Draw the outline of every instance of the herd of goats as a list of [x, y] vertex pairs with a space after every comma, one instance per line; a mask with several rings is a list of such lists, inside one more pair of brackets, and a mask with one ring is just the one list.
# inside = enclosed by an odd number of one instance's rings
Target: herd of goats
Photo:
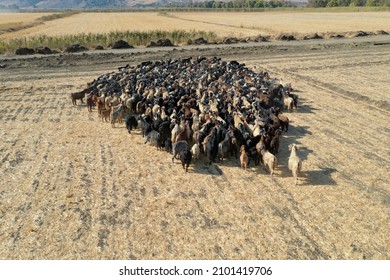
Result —
[[[82, 91], [71, 93], [72, 103], [76, 106], [76, 100], [86, 99], [88, 110], [92, 111], [95, 106], [102, 121], [109, 121], [114, 128], [116, 123], [125, 122], [129, 134], [133, 129], [141, 128], [145, 143], [150, 142], [158, 148], [173, 154], [172, 161], [179, 157], [186, 172], [191, 161], [197, 161], [201, 156], [209, 163], [225, 160], [229, 155], [240, 158], [241, 167], [246, 169], [252, 160], [256, 166], [261, 162], [268, 168], [272, 177], [277, 164], [276, 155], [279, 149], [280, 138], [283, 131], [287, 132], [289, 127], [289, 118], [281, 111], [297, 109], [298, 96], [292, 93], [291, 84], [281, 84], [280, 80], [270, 78], [267, 72], [256, 73], [236, 61], [227, 62], [215, 57], [211, 58], [201, 57], [151, 61], [147, 61], [135, 66], [119, 67], [119, 71], [103, 75], [93, 81]], [[297, 153], [297, 146], [293, 144], [288, 147], [291, 151], [288, 164], [297, 184], [302, 162]]]

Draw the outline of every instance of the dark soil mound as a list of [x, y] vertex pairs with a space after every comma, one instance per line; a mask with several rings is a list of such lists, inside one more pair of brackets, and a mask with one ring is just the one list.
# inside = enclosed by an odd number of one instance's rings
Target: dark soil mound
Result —
[[189, 45], [200, 45], [209, 44], [209, 42], [202, 37], [198, 38], [193, 41], [190, 39], [188, 42]]
[[303, 40], [308, 40], [319, 39], [323, 39], [323, 36], [320, 35], [316, 33], [312, 34], [306, 35], [303, 37]]
[[225, 44], [235, 44], [239, 42], [239, 39], [235, 37], [227, 37], [223, 39], [222, 43]]
[[260, 35], [258, 36], [253, 38], [252, 41], [255, 42], [268, 42], [268, 38]]
[[119, 40], [117, 41], [113, 44], [112, 49], [122, 49], [135, 48], [131, 45], [128, 45], [130, 44], [126, 41], [122, 40]]
[[377, 33], [375, 34], [380, 35], [389, 35], [389, 33], [383, 30], [379, 30], [375, 32]]
[[46, 47], [39, 47], [35, 49], [35, 52], [38, 54], [45, 54], [43, 55], [53, 54], [53, 52], [50, 48]]
[[373, 33], [362, 31], [359, 31], [351, 33], [351, 37], [362, 37], [371, 35]]
[[340, 38], [344, 38], [345, 36], [341, 34], [332, 34], [328, 37], [330, 38], [334, 38], [335, 39]]
[[160, 39], [156, 42], [152, 41], [147, 47], [170, 47], [174, 46], [172, 42], [168, 39]]
[[104, 47], [101, 45], [97, 45], [95, 48], [95, 50], [104, 50]]
[[289, 34], [282, 34], [276, 37], [277, 40], [285, 41], [289, 41], [296, 40], [296, 39], [293, 35]]
[[28, 55], [35, 54], [35, 50], [30, 48], [18, 48], [15, 52], [16, 55]]
[[82, 45], [78, 44], [73, 44], [75, 45], [68, 46], [64, 51], [64, 52], [69, 53], [74, 53], [79, 52], [88, 51], [88, 48], [87, 48]]

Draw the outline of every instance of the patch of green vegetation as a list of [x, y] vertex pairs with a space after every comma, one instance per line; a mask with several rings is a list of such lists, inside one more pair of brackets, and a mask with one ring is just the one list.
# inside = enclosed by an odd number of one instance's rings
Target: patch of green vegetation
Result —
[[160, 39], [170, 39], [175, 44], [180, 44], [187, 43], [189, 39], [193, 40], [202, 37], [210, 42], [217, 40], [217, 35], [213, 32], [198, 31], [192, 30], [191, 31], [177, 30], [169, 31], [155, 30], [147, 32], [135, 31], [128, 31], [122, 32], [118, 31], [106, 33], [83, 33], [72, 35], [52, 36], [40, 35], [40, 36], [16, 38], [0, 42], [0, 53], [13, 53], [16, 49], [21, 47], [36, 48], [42, 46], [57, 50], [63, 50], [68, 46], [75, 44], [81, 44], [88, 48], [93, 48], [99, 45], [106, 47], [112, 46], [114, 42], [121, 39], [127, 41], [130, 45], [137, 46], [145, 46]]
[[50, 21], [58, 19], [67, 17], [72, 16], [81, 12], [76, 11], [71, 11], [69, 12], [65, 12], [52, 14], [40, 17], [35, 20], [35, 21], [42, 22]]

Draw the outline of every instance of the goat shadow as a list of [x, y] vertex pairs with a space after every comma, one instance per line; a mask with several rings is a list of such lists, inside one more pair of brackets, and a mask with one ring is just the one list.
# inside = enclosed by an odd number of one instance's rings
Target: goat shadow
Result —
[[[188, 173], [196, 173], [200, 174], [209, 175], [223, 176], [224, 174], [223, 172], [218, 165], [220, 163], [212, 163], [211, 165], [201, 160], [199, 160], [194, 163], [193, 161], [192, 161], [188, 169]], [[175, 159], [175, 163], [177, 163], [181, 165], [181, 163], [180, 159]]]
[[312, 135], [312, 133], [309, 129], [309, 126], [298, 126], [290, 125], [289, 127], [289, 131], [287, 132], [283, 132], [282, 135], [281, 143], [283, 143], [283, 146], [287, 141], [288, 145], [287, 146], [290, 144], [298, 142], [297, 141], [297, 139], [301, 138], [307, 135]]
[[304, 171], [300, 174], [305, 180], [304, 185], [337, 185], [336, 181], [332, 178], [332, 174], [338, 171], [334, 168], [323, 167], [319, 167], [320, 170], [312, 170]]
[[[291, 144], [295, 143], [298, 147], [298, 154], [303, 162], [303, 169], [299, 177], [300, 181], [299, 185], [337, 185], [336, 181], [332, 177], [333, 173], [337, 172], [337, 169], [333, 168], [323, 167], [319, 167], [315, 170], [305, 170], [305, 162], [310, 154], [314, 152], [313, 150], [308, 148], [304, 146], [300, 146], [301, 142], [297, 141], [297, 138], [302, 137], [303, 133], [298, 136], [295, 135], [291, 136], [283, 137], [283, 144], [277, 156], [278, 160], [278, 168], [281, 172], [280, 177], [292, 177], [292, 173], [288, 168], [288, 161], [290, 154], [288, 147]], [[311, 134], [307, 129], [307, 127], [300, 127], [301, 133], [304, 131]]]
[[310, 113], [314, 113], [314, 111], [318, 111], [319, 109], [313, 107], [311, 104], [315, 103], [314, 102], [308, 101], [304, 98], [299, 98], [298, 105], [298, 106], [297, 110], [293, 110], [292, 113], [294, 113], [294, 112], [307, 114]]

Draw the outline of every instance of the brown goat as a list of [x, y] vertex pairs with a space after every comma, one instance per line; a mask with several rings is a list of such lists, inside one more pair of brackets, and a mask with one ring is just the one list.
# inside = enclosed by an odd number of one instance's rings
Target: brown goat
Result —
[[86, 98], [87, 98], [86, 100], [88, 111], [91, 112], [93, 107], [95, 106], [95, 98], [94, 98], [95, 96], [91, 94], [92, 95], [87, 95]]
[[184, 129], [179, 132], [176, 136], [175, 141], [175, 143], [181, 141], [185, 141], [189, 142], [191, 139], [191, 131], [189, 126], [187, 122], [186, 124], [185, 122]]
[[247, 153], [246, 155], [245, 147], [246, 146], [242, 145], [240, 151], [241, 152], [240, 159], [241, 167], [245, 169], [246, 170], [248, 166], [249, 159]]
[[278, 116], [278, 118], [280, 122], [280, 128], [281, 128], [283, 132], [284, 129], [287, 133], [288, 132], [289, 122], [289, 121], [288, 117], [283, 114], [284, 113], [279, 113]]
[[100, 115], [102, 119], [102, 121], [109, 122], [110, 120], [111, 108], [109, 109], [102, 109], [100, 113]]

